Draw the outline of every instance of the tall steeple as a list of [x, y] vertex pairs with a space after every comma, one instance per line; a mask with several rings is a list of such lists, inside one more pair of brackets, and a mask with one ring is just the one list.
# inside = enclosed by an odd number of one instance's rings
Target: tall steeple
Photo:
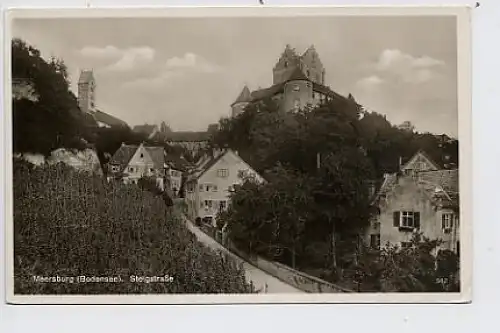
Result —
[[78, 103], [81, 111], [83, 112], [90, 113], [95, 111], [95, 91], [96, 87], [95, 80], [93, 73], [93, 70], [81, 70], [78, 85]]

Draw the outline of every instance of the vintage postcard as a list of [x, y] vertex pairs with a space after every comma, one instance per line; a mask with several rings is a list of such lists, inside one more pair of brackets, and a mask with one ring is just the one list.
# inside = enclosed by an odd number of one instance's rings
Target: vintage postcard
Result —
[[139, 304], [292, 303], [396, 303], [470, 302], [472, 281], [470, 8], [462, 7], [275, 7], [208, 8], [11, 10], [6, 13], [5, 84], [6, 180], [7, 299], [9, 303]]

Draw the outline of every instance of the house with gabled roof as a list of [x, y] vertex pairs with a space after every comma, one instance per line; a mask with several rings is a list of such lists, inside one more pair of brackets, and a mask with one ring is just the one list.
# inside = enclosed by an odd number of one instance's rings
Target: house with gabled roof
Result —
[[401, 171], [406, 175], [410, 175], [415, 172], [428, 171], [435, 171], [440, 169], [440, 166], [431, 159], [423, 150], [420, 150], [404, 164], [400, 166]]
[[230, 204], [230, 196], [236, 187], [244, 182], [246, 177], [252, 177], [258, 182], [264, 182], [263, 178], [234, 151], [226, 148], [225, 150], [215, 151], [211, 157], [200, 162], [187, 178], [186, 183], [186, 201], [188, 205], [188, 215], [193, 220], [199, 217], [206, 222], [215, 226], [218, 213], [227, 209]]
[[168, 167], [165, 162], [165, 152], [163, 147], [156, 147], [146, 146], [142, 143], [139, 145], [132, 145], [122, 144], [112, 157], [108, 163], [108, 178], [115, 179], [120, 179], [127, 183], [132, 183], [137, 184], [140, 178], [145, 177], [152, 177], [156, 179], [158, 186], [163, 189], [166, 178], [166, 171]]
[[423, 151], [419, 151], [405, 164], [401, 166], [401, 171], [397, 173], [384, 175], [384, 179], [376, 194], [373, 202], [376, 212], [365, 234], [366, 240], [373, 247], [383, 247], [388, 244], [397, 245], [404, 247], [409, 246], [414, 233], [418, 232], [430, 239], [438, 239], [444, 242], [439, 248], [459, 253], [460, 247], [460, 240], [459, 215], [460, 211], [459, 196], [459, 169], [450, 170], [442, 169]]

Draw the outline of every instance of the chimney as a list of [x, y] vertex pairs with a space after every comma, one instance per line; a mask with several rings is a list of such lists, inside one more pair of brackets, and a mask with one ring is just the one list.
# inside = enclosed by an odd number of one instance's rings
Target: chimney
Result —
[[320, 153], [317, 153], [316, 159], [317, 169], [320, 169], [321, 165], [321, 158]]
[[402, 165], [403, 165], [402, 161], [402, 157], [400, 155], [399, 160], [399, 169], [401, 170]]

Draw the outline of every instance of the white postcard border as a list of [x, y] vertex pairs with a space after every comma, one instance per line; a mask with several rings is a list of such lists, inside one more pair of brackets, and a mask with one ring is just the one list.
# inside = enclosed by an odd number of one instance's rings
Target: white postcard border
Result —
[[[263, 6], [179, 7], [119, 8], [10, 9], [5, 12], [5, 58], [4, 65], [5, 81], [4, 100], [5, 120], [4, 137], [6, 145], [5, 174], [5, 213], [6, 229], [5, 236], [6, 268], [5, 273], [7, 302], [17, 304], [242, 304], [279, 303], [283, 304], [298, 303], [467, 303], [472, 301], [472, 260], [473, 254], [472, 237], [472, 141], [471, 124], [472, 120], [471, 39], [471, 7], [461, 6], [288, 6]], [[221, 17], [334, 16], [422, 16], [434, 16], [452, 15], [457, 17], [458, 102], [460, 186], [461, 282], [461, 293], [352, 293], [324, 294], [270, 294], [206, 295], [202, 294], [128, 295], [14, 295], [14, 269], [12, 167], [12, 104], [7, 96], [11, 96], [11, 46], [11, 21], [16, 18], [149, 17]]]

